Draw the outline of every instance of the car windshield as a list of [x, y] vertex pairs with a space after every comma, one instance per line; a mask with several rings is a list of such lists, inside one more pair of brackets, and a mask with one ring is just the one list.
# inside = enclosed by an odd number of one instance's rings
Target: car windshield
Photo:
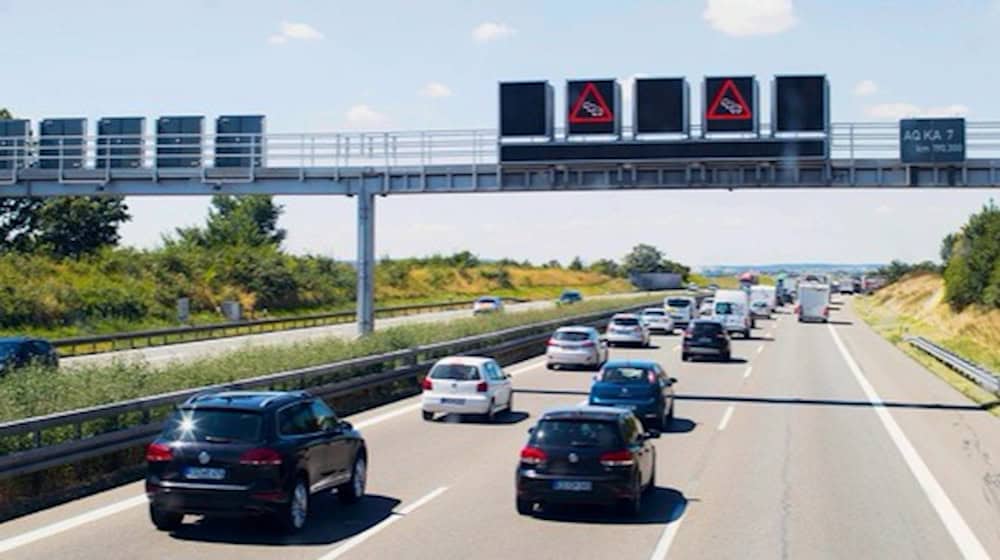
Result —
[[496, 304], [497, 302], [496, 298], [486, 297], [480, 297], [475, 303]]
[[554, 420], [550, 419], [541, 421], [534, 430], [530, 441], [531, 445], [540, 446], [563, 447], [588, 447], [611, 448], [620, 446], [621, 442], [618, 426], [616, 422], [608, 421], [582, 420]]
[[602, 372], [600, 380], [604, 382], [623, 384], [645, 383], [649, 383], [650, 370], [642, 367], [611, 366], [605, 368]]
[[557, 331], [554, 335], [554, 339], [562, 341], [572, 341], [576, 342], [589, 340], [590, 336], [589, 333], [576, 331]]
[[260, 441], [262, 417], [259, 412], [231, 410], [194, 409], [177, 411], [168, 420], [162, 436], [166, 439], [183, 441], [254, 442]]
[[638, 319], [634, 318], [616, 318], [612, 320], [612, 324], [619, 326], [635, 326], [639, 324]]
[[667, 305], [672, 308], [685, 308], [689, 307], [691, 302], [687, 299], [677, 298], [672, 298], [667, 300]]
[[643, 316], [659, 316], [661, 317], [665, 315], [665, 311], [658, 309], [650, 309], [642, 311]]
[[727, 302], [719, 302], [715, 304], [715, 313], [722, 315], [735, 314], [736, 310], [736, 306], [734, 304]]
[[466, 381], [479, 380], [480, 378], [478, 367], [474, 365], [460, 364], [439, 364], [435, 365], [429, 375], [431, 379]]

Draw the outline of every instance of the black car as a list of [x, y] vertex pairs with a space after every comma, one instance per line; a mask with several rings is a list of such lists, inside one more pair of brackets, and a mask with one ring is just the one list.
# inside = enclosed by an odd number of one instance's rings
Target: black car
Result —
[[32, 364], [37, 364], [50, 367], [58, 367], [58, 353], [50, 343], [45, 340], [25, 337], [13, 337], [11, 338], [0, 338], [0, 375], [10, 370], [26, 367]]
[[364, 440], [351, 424], [340, 420], [324, 402], [306, 392], [267, 392], [229, 391], [198, 395], [181, 404], [168, 420], [162, 434], [148, 446], [146, 487], [152, 523], [160, 530], [175, 530], [186, 513], [214, 516], [266, 515], [275, 518], [286, 531], [297, 531], [304, 526], [309, 513], [310, 494], [336, 487], [339, 499], [345, 503], [357, 502], [364, 494], [367, 475], [367, 452]]
[[575, 290], [564, 290], [561, 294], [558, 300], [557, 299], [557, 304], [563, 305], [577, 303], [583, 300], [582, 296], [580, 292]]
[[656, 453], [650, 439], [658, 437], [658, 433], [645, 433], [640, 422], [632, 412], [618, 408], [590, 406], [547, 411], [531, 431], [528, 443], [521, 451], [516, 477], [516, 509], [520, 515], [533, 514], [535, 505], [558, 504], [581, 504], [614, 505], [626, 514], [635, 515], [640, 511], [643, 494], [655, 487]]
[[726, 330], [722, 324], [714, 320], [700, 319], [691, 323], [684, 333], [681, 358], [684, 362], [693, 358], [709, 356], [718, 358], [728, 362], [731, 358], [731, 340]]

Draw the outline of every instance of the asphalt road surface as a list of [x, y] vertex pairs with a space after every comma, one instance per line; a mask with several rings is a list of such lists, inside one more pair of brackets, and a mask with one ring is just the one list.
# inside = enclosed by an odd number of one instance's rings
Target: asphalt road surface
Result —
[[328, 495], [313, 501], [313, 515], [302, 535], [283, 536], [263, 521], [226, 521], [190, 517], [176, 533], [157, 532], [148, 521], [142, 483], [135, 483], [0, 525], [0, 557], [27, 559], [292, 559], [317, 560], [381, 558], [460, 559], [863, 558], [1000, 558], [1000, 422], [874, 334], [845, 305], [830, 324], [798, 324], [790, 314], [758, 322], [754, 340], [735, 340], [732, 363], [681, 363], [677, 336], [656, 336], [653, 349], [613, 349], [613, 357], [655, 357], [679, 380], [676, 418], [670, 431], [655, 441], [658, 456], [657, 487], [635, 520], [599, 509], [580, 508], [533, 518], [515, 514], [513, 479], [516, 460], [530, 426], [544, 409], [584, 401], [592, 373], [546, 370], [540, 358], [506, 367], [515, 377], [515, 411], [494, 426], [474, 421], [422, 422], [417, 398], [399, 402], [350, 418], [367, 438], [371, 459], [369, 495], [356, 506], [341, 506]]

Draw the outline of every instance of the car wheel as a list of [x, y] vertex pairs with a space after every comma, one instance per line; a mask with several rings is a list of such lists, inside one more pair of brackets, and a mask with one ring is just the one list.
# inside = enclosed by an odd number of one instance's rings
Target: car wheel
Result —
[[153, 505], [149, 505], [149, 514], [152, 522], [157, 529], [161, 531], [171, 531], [175, 530], [181, 525], [183, 518], [183, 513], [177, 513], [164, 511]]
[[555, 365], [551, 363], [547, 363], [546, 365], [546, 369], [550, 370], [554, 370], [555, 369]]
[[641, 510], [643, 492], [642, 491], [641, 482], [636, 484], [636, 487], [633, 497], [620, 502], [619, 507], [619, 511], [624, 515], [631, 517], [636, 517], [640, 514]]
[[421, 413], [423, 420], [428, 421], [432, 421], [434, 417], [434, 413], [429, 411], [421, 411]]
[[338, 498], [342, 503], [351, 504], [358, 502], [365, 494], [367, 478], [367, 461], [365, 455], [359, 454], [354, 463], [351, 473], [351, 479], [346, 483], [339, 487], [337, 492]]
[[656, 464], [655, 459], [652, 466], [652, 471], [648, 485], [644, 488], [644, 493], [648, 494], [652, 493], [656, 486]]
[[496, 419], [495, 407], [494, 406], [494, 401], [491, 399], [488, 404], [488, 410], [486, 414], [486, 419], [488, 423], [494, 423]]
[[743, 333], [743, 338], [745, 339], [749, 339], [751, 335], [750, 331], [749, 330], [745, 330]]
[[686, 362], [690, 360], [690, 355], [686, 353], [682, 353], [682, 361]]
[[672, 399], [668, 412], [666, 416], [667, 423], [665, 428], [669, 428], [670, 424], [673, 422], [675, 415], [675, 411], [674, 409], [675, 405]]
[[511, 392], [508, 399], [507, 407], [507, 411], [509, 414], [513, 414], [514, 410], [513, 405], [513, 392]]
[[296, 480], [291, 493], [289, 503], [283, 507], [280, 513], [280, 521], [286, 532], [293, 533], [300, 531], [305, 525], [308, 518], [310, 497], [308, 486], [304, 477], [301, 477]]
[[533, 506], [534, 504], [530, 501], [517, 498], [516, 501], [516, 510], [519, 515], [531, 515], [533, 512]]

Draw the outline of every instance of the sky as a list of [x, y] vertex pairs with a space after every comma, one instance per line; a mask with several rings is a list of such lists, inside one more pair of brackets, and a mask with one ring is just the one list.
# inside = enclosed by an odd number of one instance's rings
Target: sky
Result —
[[[178, 0], [173, 2], [0, 0], [0, 59], [4, 60], [0, 105], [26, 118], [85, 116], [93, 121], [102, 116], [190, 114], [266, 114], [268, 132], [496, 128], [497, 81], [547, 78], [557, 87], [557, 107], [565, 106], [560, 91], [566, 78], [686, 76], [697, 100], [703, 75], [757, 75], [763, 99], [769, 99], [768, 81], [774, 74], [827, 74], [831, 83], [833, 122], [890, 122], [905, 116], [957, 115], [973, 121], [1000, 121], [995, 53], [1000, 51], [1000, 1], [723, 0], [553, 1], [340, 1]], [[788, 262], [877, 262], [936, 259], [940, 240], [996, 194], [987, 190], [669, 191], [398, 196], [377, 199], [376, 255], [400, 257], [468, 249], [485, 257], [548, 260], [619, 258], [638, 242], [656, 245], [672, 259], [694, 265]], [[289, 251], [354, 259], [356, 200], [339, 197], [280, 197]], [[204, 222], [207, 198], [129, 198], [133, 220], [122, 228], [124, 244], [154, 248], [174, 228]]]

